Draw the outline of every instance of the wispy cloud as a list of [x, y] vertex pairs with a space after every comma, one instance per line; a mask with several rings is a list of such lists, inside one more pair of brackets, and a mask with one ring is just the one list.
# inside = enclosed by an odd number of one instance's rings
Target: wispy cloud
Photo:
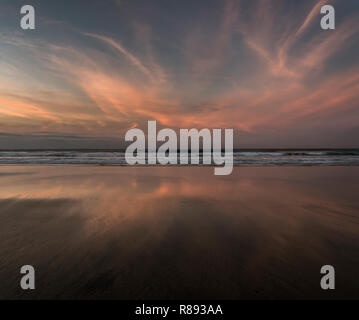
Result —
[[[70, 38], [35, 37], [30, 39], [18, 32], [1, 33], [2, 48], [0, 66], [0, 123], [4, 131], [15, 132], [51, 131], [62, 133], [119, 135], [129, 128], [145, 125], [147, 120], [154, 119], [164, 126], [179, 127], [231, 127], [253, 134], [287, 133], [290, 127], [323, 126], [318, 119], [325, 118], [328, 122], [341, 114], [343, 126], [354, 125], [351, 111], [358, 107], [359, 96], [358, 61], [349, 51], [356, 43], [359, 29], [357, 12], [337, 23], [337, 30], [325, 32], [319, 28], [320, 8], [324, 1], [305, 1], [294, 4], [300, 15], [284, 1], [243, 1], [228, 0], [219, 3], [213, 8], [209, 5], [200, 12], [191, 12], [193, 19], [187, 24], [173, 18], [177, 12], [169, 7], [159, 8], [155, 18], [149, 13], [145, 20], [134, 17], [126, 25], [129, 35], [115, 33], [116, 28], [103, 28], [99, 31], [85, 31], [78, 26], [68, 26], [73, 32]], [[124, 3], [114, 9], [124, 11], [132, 4]], [[167, 22], [160, 24], [160, 18]], [[335, 1], [336, 6], [343, 5]]]

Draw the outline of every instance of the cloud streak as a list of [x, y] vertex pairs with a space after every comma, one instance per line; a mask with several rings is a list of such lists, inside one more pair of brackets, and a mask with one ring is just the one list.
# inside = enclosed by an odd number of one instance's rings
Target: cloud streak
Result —
[[[321, 2], [304, 1], [294, 6], [300, 14], [290, 9], [285, 1], [244, 1], [226, 0], [219, 5], [209, 4], [200, 12], [193, 9], [190, 23], [183, 23], [174, 19], [177, 10], [167, 7], [158, 8], [155, 15], [150, 10], [146, 17], [137, 17], [138, 11], [128, 9], [130, 3], [122, 3], [116, 10], [126, 11], [132, 18], [131, 23], [122, 18], [130, 33], [113, 36], [115, 28], [86, 31], [68, 21], [68, 29], [73, 31], [71, 37], [29, 39], [15, 32], [2, 35], [3, 45], [0, 76], [0, 124], [5, 132], [20, 133], [37, 131], [95, 135], [122, 136], [128, 128], [146, 126], [147, 120], [155, 119], [164, 127], [228, 127], [256, 135], [286, 135], [301, 128], [323, 128], [333, 123], [340, 116], [342, 125], [338, 130], [343, 130], [348, 126], [355, 127], [359, 97], [359, 67], [357, 58], [358, 13], [354, 13], [339, 22], [335, 31], [324, 31], [319, 28]], [[159, 18], [167, 22], [167, 27], [158, 22]], [[36, 73], [31, 79], [29, 75], [36, 66]]]

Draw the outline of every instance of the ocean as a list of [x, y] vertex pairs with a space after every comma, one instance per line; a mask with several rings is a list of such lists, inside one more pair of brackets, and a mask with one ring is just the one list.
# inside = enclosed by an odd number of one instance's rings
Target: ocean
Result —
[[[291, 166], [348, 165], [359, 165], [359, 149], [329, 149], [325, 150], [321, 149], [315, 150], [287, 150], [283, 149], [273, 150], [249, 150], [237, 150], [233, 152], [233, 165], [258, 166], [283, 166], [287, 165]], [[80, 164], [103, 165], [127, 165], [125, 157], [125, 152], [121, 150], [32, 150], [18, 150], [14, 151], [0, 151], [0, 164], [5, 165], [27, 164], [31, 165], [38, 164], [50, 165], [55, 164]], [[149, 153], [149, 157], [154, 157], [156, 153]], [[200, 153], [200, 163], [202, 163], [202, 153]]]

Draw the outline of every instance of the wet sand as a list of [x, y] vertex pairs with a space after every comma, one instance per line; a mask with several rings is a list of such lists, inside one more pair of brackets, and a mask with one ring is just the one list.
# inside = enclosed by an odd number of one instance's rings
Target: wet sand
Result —
[[[111, 167], [89, 166], [0, 166], [0, 299], [7, 299], [209, 299], [344, 298], [359, 299], [359, 167], [236, 167], [230, 176], [214, 176], [212, 167]], [[36, 291], [23, 291], [20, 287], [20, 267], [27, 264], [34, 265], [36, 272]], [[336, 272], [336, 291], [325, 291], [320, 288], [320, 267], [327, 264], [334, 265]]]

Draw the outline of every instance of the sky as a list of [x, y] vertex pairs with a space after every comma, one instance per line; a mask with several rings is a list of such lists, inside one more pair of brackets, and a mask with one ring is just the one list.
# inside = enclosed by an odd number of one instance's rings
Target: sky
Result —
[[[0, 0], [0, 149], [116, 148], [121, 146], [125, 132], [134, 126], [147, 131], [147, 120], [156, 120], [159, 128], [233, 128], [235, 133], [235, 147], [242, 148], [354, 148], [359, 146], [359, 0], [318, 1], [312, 0], [119, 0], [36, 1]], [[20, 26], [20, 7], [30, 3], [36, 10], [36, 30], [22, 30]], [[336, 30], [322, 30], [320, 8], [326, 4], [334, 5], [336, 15]]]

